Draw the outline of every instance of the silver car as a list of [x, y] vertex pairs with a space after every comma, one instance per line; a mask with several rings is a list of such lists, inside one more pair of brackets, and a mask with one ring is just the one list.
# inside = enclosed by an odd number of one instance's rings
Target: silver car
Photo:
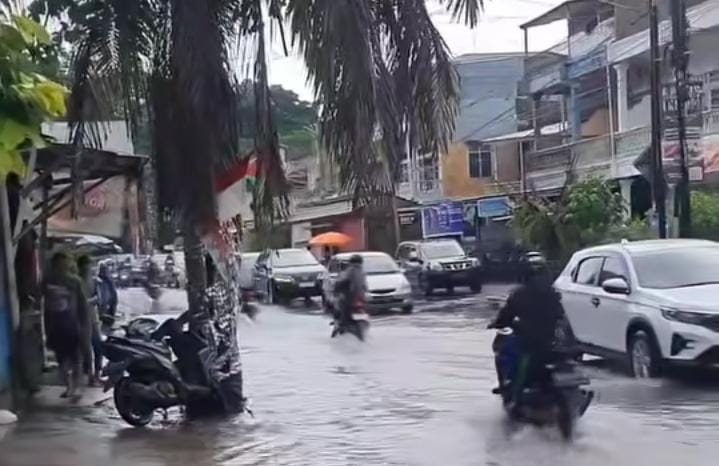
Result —
[[358, 253], [343, 253], [334, 256], [328, 264], [328, 270], [323, 279], [323, 303], [326, 310], [330, 311], [336, 307], [336, 299], [334, 293], [335, 284], [340, 274], [349, 264], [349, 259], [356, 254], [362, 256], [368, 289], [365, 298], [365, 306], [369, 312], [374, 312], [398, 309], [406, 313], [411, 313], [413, 309], [412, 290], [409, 282], [400, 268], [390, 256], [381, 252], [362, 252]]

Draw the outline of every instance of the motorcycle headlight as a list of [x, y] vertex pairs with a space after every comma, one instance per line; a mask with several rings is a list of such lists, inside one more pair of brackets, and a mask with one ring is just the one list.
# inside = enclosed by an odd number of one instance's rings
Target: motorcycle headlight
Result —
[[699, 325], [703, 324], [708, 316], [707, 314], [693, 312], [681, 311], [673, 309], [662, 309], [661, 311], [662, 315], [665, 319], [677, 322], [688, 324]]
[[287, 283], [291, 283], [295, 281], [294, 280], [291, 276], [278, 275], [272, 278], [277, 282]]
[[442, 265], [439, 263], [430, 263], [428, 266], [428, 268], [432, 271], [441, 271], [442, 269]]

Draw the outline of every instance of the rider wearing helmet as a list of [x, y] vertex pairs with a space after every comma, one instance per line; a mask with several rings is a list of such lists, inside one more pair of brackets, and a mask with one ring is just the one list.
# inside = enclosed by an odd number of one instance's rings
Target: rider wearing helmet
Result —
[[363, 259], [361, 255], [355, 254], [350, 257], [348, 267], [342, 272], [335, 285], [335, 291], [338, 295], [338, 308], [339, 315], [336, 316], [340, 322], [346, 322], [350, 319], [353, 308], [359, 301], [364, 299], [365, 294], [367, 287], [365, 274], [363, 268]]
[[516, 377], [504, 373], [499, 360], [497, 370], [501, 385], [507, 379], [517, 378], [514, 393], [533, 372], [530, 368], [537, 367], [549, 358], [554, 344], [555, 331], [564, 313], [559, 294], [553, 288], [550, 274], [546, 267], [544, 260], [536, 260], [529, 263], [529, 271], [526, 282], [513, 292], [495, 319], [487, 328], [511, 328], [519, 339], [520, 367], [524, 366], [523, 375]]

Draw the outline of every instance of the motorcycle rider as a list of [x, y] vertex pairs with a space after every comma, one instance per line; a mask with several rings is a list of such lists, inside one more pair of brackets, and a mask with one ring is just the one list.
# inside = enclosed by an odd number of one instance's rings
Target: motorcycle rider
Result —
[[498, 348], [496, 361], [499, 387], [495, 392], [501, 391], [510, 380], [512, 392], [515, 396], [520, 390], [550, 358], [554, 344], [556, 328], [564, 314], [560, 296], [553, 288], [550, 274], [542, 260], [531, 264], [526, 282], [513, 292], [495, 319], [488, 327], [496, 329], [511, 327], [518, 338], [518, 363], [508, 365], [502, 353], [502, 348]]
[[358, 300], [363, 300], [367, 289], [366, 278], [363, 268], [363, 259], [361, 255], [355, 254], [350, 257], [348, 266], [340, 275], [335, 285], [335, 292], [338, 296], [338, 306], [336, 306], [335, 319], [339, 322], [341, 326], [346, 324], [351, 318], [352, 312]]

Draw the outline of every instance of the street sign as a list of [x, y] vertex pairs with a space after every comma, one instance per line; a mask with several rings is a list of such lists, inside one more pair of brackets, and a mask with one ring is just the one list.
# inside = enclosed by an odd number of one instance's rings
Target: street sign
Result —
[[451, 236], [462, 236], [464, 229], [464, 208], [462, 202], [447, 202], [432, 206], [426, 207], [422, 209], [422, 232], [424, 238]]
[[509, 197], [505, 196], [501, 197], [497, 197], [477, 200], [477, 212], [479, 217], [486, 218], [503, 217], [511, 215], [512, 210]]
[[[697, 178], [697, 171], [702, 171], [700, 178], [703, 178], [703, 170], [704, 164], [702, 146], [703, 114], [703, 81], [688, 80], [686, 85], [687, 91], [687, 98], [684, 104], [687, 166], [690, 172]], [[676, 88], [676, 83], [668, 83], [663, 86], [663, 122], [662, 145], [662, 158], [665, 177], [668, 183], [673, 184], [681, 181], [681, 150], [679, 139]]]

